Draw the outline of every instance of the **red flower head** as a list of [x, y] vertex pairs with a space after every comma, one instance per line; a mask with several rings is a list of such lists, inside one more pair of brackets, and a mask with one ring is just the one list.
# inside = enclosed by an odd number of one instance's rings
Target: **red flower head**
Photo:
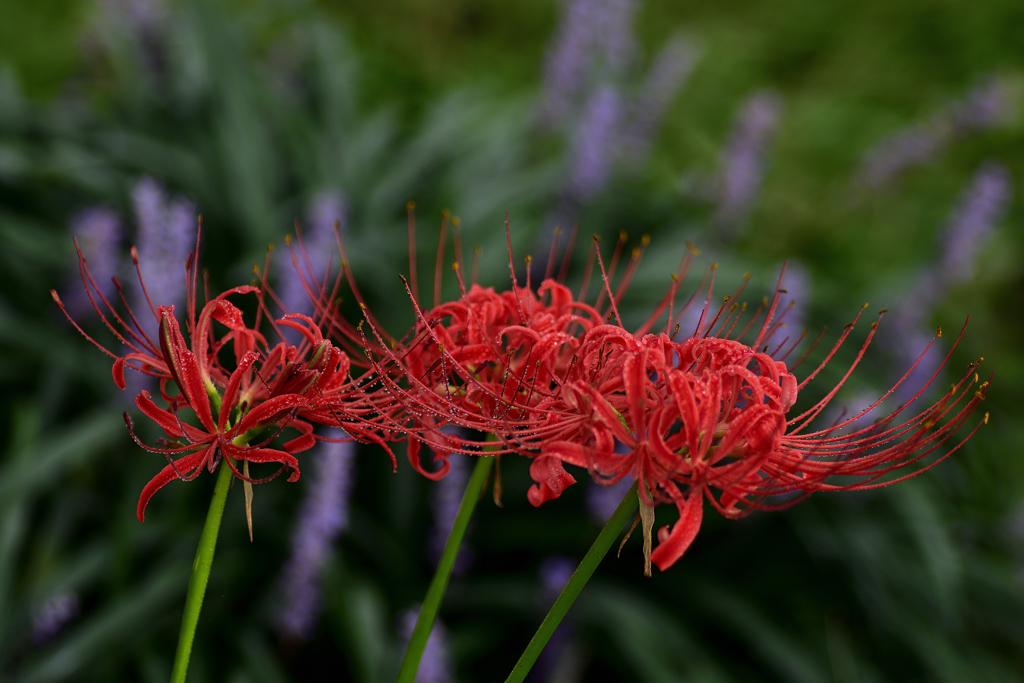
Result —
[[[257, 328], [264, 310], [261, 287], [237, 286], [211, 299], [196, 316], [196, 251], [191, 254], [186, 264], [189, 342], [184, 338], [172, 306], [149, 306], [159, 325], [159, 341], [152, 341], [121, 294], [126, 314], [122, 316], [96, 285], [79, 250], [80, 268], [86, 290], [103, 323], [130, 351], [121, 357], [105, 348], [70, 320], [85, 337], [114, 359], [113, 374], [116, 385], [123, 389], [125, 366], [159, 379], [160, 394], [169, 407], [158, 407], [147, 390], [134, 399], [138, 408], [161, 427], [170, 441], [155, 447], [146, 446], [135, 434], [130, 418], [124, 415], [132, 437], [142, 448], [165, 455], [169, 464], [143, 488], [136, 515], [143, 521], [145, 507], [154, 493], [175, 478], [187, 481], [196, 478], [204, 465], [212, 473], [223, 457], [234, 474], [249, 484], [266, 481], [291, 468], [290, 482], [299, 479], [299, 468], [295, 454], [314, 445], [313, 422], [341, 427], [355, 438], [383, 443], [376, 433], [372, 416], [380, 400], [363, 388], [368, 382], [351, 379], [349, 357], [324, 337], [311, 317], [291, 313], [274, 322], [300, 331], [305, 339], [298, 347], [282, 342], [271, 348]], [[255, 326], [248, 327], [240, 310], [227, 297], [248, 294], [257, 295], [258, 312]], [[282, 466], [276, 475], [257, 481], [248, 477], [248, 463], [277, 462]], [[269, 444], [288, 427], [300, 434], [278, 448]], [[190, 408], [199, 424], [194, 426], [181, 417], [181, 408]], [[230, 352], [235, 362], [226, 368], [221, 362]], [[179, 391], [173, 395], [167, 390], [172, 381]], [[56, 302], [65, 310], [56, 292], [51, 292]], [[138, 272], [138, 261], [134, 247], [131, 252]], [[139, 280], [145, 293], [145, 284], [140, 271]], [[246, 463], [241, 472], [236, 465]]]
[[[562, 467], [563, 462], [588, 468], [599, 483], [612, 484], [628, 476], [638, 480], [647, 559], [663, 570], [676, 562], [694, 540], [701, 523], [705, 496], [722, 515], [733, 518], [757, 509], [777, 509], [794, 504], [814, 491], [863, 489], [890, 484], [921, 472], [951, 454], [967, 439], [952, 444], [941, 457], [894, 479], [879, 480], [890, 472], [917, 463], [943, 447], [983, 398], [988, 383], [976, 387], [975, 365], [941, 400], [909, 418], [906, 404], [872, 426], [849, 429], [892, 392], [852, 418], [816, 431], [808, 431], [860, 361], [879, 324], [874, 322], [863, 346], [843, 379], [812, 407], [796, 415], [790, 414], [799, 394], [831, 359], [850, 334], [860, 315], [845, 330], [820, 366], [799, 382], [784, 360], [797, 344], [771, 351], [761, 345], [779, 329], [782, 316], [776, 317], [778, 292], [770, 305], [758, 310], [742, 332], [732, 338], [743, 308], [733, 305], [681, 343], [668, 334], [632, 335], [618, 325], [593, 328], [583, 339], [576, 362], [555, 395], [534, 407], [552, 427], [542, 438], [522, 442], [524, 452], [537, 456], [530, 471], [537, 484], [529, 493], [534, 505], [556, 497], [575, 480]], [[672, 502], [681, 516], [672, 528], [661, 527], [658, 547], [650, 552], [654, 503]], [[750, 344], [740, 341], [767, 308], [764, 320]]]
[[[409, 460], [416, 470], [434, 480], [448, 474], [447, 455], [454, 451], [480, 453], [480, 445], [440, 429], [448, 424], [490, 433], [502, 440], [512, 425], [519, 436], [533, 427], [544, 428], [530, 407], [545, 399], [572, 365], [582, 338], [587, 332], [602, 324], [601, 298], [595, 307], [577, 299], [569, 289], [549, 274], [535, 291], [531, 285], [527, 257], [527, 283], [521, 287], [516, 280], [509, 238], [509, 258], [512, 289], [499, 293], [474, 281], [467, 290], [458, 259], [453, 266], [462, 295], [454, 302], [440, 303], [440, 287], [446, 224], [443, 223], [438, 253], [433, 309], [423, 310], [418, 300], [412, 260], [406, 287], [416, 314], [417, 324], [401, 342], [388, 345], [374, 321], [370, 320], [376, 343], [368, 355], [379, 357], [377, 371], [404, 412], [396, 417], [396, 430], [409, 435]], [[420, 442], [430, 445], [441, 466], [430, 472], [420, 462]], [[489, 447], [491, 453], [509, 452], [514, 446], [496, 444]], [[626, 277], [630, 275], [641, 254], [637, 251]]]

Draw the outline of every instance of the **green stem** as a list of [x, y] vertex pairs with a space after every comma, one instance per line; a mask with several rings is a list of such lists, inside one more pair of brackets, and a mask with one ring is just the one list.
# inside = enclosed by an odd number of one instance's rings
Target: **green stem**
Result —
[[433, 578], [426, 593], [416, 624], [409, 641], [397, 678], [397, 683], [413, 683], [430, 633], [432, 629], [460, 547], [474, 509], [481, 495], [496, 456], [477, 456], [477, 461], [464, 494], [455, 520]]
[[185, 606], [179, 635], [178, 646], [171, 676], [171, 683], [184, 683], [198, 620], [209, 577], [229, 486], [232, 478], [231, 468], [225, 463], [221, 463], [219, 472], [206, 520], [201, 535], [187, 592]]
[[637, 487], [635, 483], [623, 499], [594, 542], [551, 608], [508, 677], [505, 683], [522, 683], [554, 632], [610, 548], [625, 525], [633, 515], [638, 505]]

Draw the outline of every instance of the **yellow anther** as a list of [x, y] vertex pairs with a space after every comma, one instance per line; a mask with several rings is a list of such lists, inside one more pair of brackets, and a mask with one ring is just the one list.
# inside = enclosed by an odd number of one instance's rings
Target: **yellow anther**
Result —
[[459, 269], [459, 265], [457, 261], [455, 262], [453, 262], [452, 268], [453, 272], [457, 272]]
[[879, 313], [880, 315], [888, 312], [888, 308], [884, 308], [879, 311]]
[[619, 236], [619, 241], [623, 242], [623, 243], [627, 241], [628, 240], [628, 236], [627, 232], [623, 230], [624, 231], [620, 231]]
[[452, 216], [451, 220], [452, 224], [455, 228], [459, 228], [461, 225], [461, 220], [459, 216]]
[[[286, 245], [290, 245], [291, 243], [291, 235], [286, 235], [285, 237], [285, 241]], [[272, 249], [272, 245], [270, 245], [271, 250]]]
[[416, 202], [412, 200], [411, 200], [407, 202], [406, 206], [406, 210], [409, 211], [413, 211], [416, 207]]
[[700, 250], [695, 247], [688, 239], [685, 243], [688, 250], [692, 255], [696, 256], [700, 254]]
[[937, 337], [941, 338], [942, 336], [942, 329], [943, 328], [939, 327], [937, 329]]
[[678, 276], [674, 273], [672, 273], [671, 276], [672, 281], [678, 284], [679, 280]]
[[641, 245], [645, 247], [649, 245], [651, 241], [651, 240], [650, 236], [645, 234], [641, 238]]
[[987, 424], [989, 419], [989, 412], [986, 412], [984, 415], [983, 420], [983, 424]]

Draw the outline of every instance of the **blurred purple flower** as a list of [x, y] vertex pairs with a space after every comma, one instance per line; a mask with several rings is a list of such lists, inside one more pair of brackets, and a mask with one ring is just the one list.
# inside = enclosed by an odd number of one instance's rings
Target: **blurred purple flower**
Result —
[[780, 321], [786, 326], [778, 328], [764, 343], [774, 347], [784, 343], [787, 348], [795, 343], [806, 328], [806, 318], [811, 295], [810, 273], [798, 262], [789, 260], [781, 285], [781, 291], [774, 321]]
[[[312, 199], [307, 210], [307, 221], [303, 235], [304, 250], [300, 250], [294, 242], [290, 249], [283, 250], [282, 256], [275, 261], [275, 268], [278, 280], [276, 291], [284, 313], [300, 313], [312, 315], [314, 311], [306, 289], [306, 283], [315, 290], [323, 282], [332, 263], [332, 255], [337, 254], [336, 240], [334, 230], [335, 222], [343, 231], [346, 220], [346, 205], [344, 197], [340, 192], [326, 191], [318, 194]], [[293, 330], [285, 330], [285, 337], [291, 343], [297, 343], [301, 335]]]
[[975, 173], [970, 184], [961, 195], [959, 203], [942, 237], [942, 254], [938, 266], [941, 277], [950, 283], [964, 281], [972, 277], [977, 253], [984, 240], [1005, 215], [1012, 193], [1010, 174], [1003, 165], [991, 161], [986, 163]]
[[540, 566], [539, 573], [541, 588], [540, 594], [542, 602], [548, 606], [555, 601], [570, 579], [576, 568], [576, 563], [564, 557], [553, 556], [545, 559]]
[[[578, 675], [575, 649], [572, 645], [574, 628], [571, 619], [567, 618], [556, 629], [537, 661], [529, 679], [531, 681], [577, 680]], [[571, 577], [576, 568], [576, 564], [565, 557], [549, 557], [542, 562], [539, 571], [540, 587], [539, 598], [545, 609], [549, 608], [555, 601]]]
[[778, 126], [782, 111], [782, 103], [778, 95], [768, 91], [761, 91], [749, 97], [740, 108], [729, 140], [722, 153], [716, 186], [716, 221], [726, 239], [733, 237], [746, 221], [759, 193], [763, 174], [764, 158], [769, 143]]
[[876, 191], [896, 180], [907, 169], [928, 163], [954, 139], [994, 127], [1009, 117], [1011, 106], [1009, 90], [1002, 81], [990, 77], [980, 85], [970, 90], [962, 100], [948, 104], [932, 114], [925, 122], [917, 123], [884, 138], [868, 150], [864, 155], [861, 166], [855, 177], [857, 184]]
[[563, 4], [562, 16], [554, 41], [549, 45], [545, 61], [542, 94], [542, 119], [547, 128], [559, 127], [573, 114], [595, 82], [619, 76], [632, 58], [635, 48], [632, 30], [636, 4], [633, 0], [569, 0]]
[[[450, 472], [431, 488], [431, 506], [433, 513], [433, 523], [429, 533], [428, 550], [430, 560], [435, 563], [439, 561], [455, 521], [470, 474], [469, 455], [454, 453], [449, 456]], [[471, 566], [473, 555], [465, 541], [460, 548], [452, 572], [457, 577], [463, 573]]]
[[621, 99], [617, 90], [610, 86], [604, 86], [595, 92], [587, 103], [581, 126], [574, 137], [570, 160], [569, 183], [568, 189], [571, 195], [579, 201], [585, 201], [602, 190], [610, 174], [618, 144], [618, 128], [621, 116]]
[[614, 485], [604, 486], [592, 481], [588, 484], [586, 492], [586, 507], [593, 522], [603, 525], [607, 522], [633, 484], [632, 478], [626, 477]]
[[[185, 263], [196, 239], [196, 209], [189, 201], [179, 196], [169, 199], [163, 187], [152, 178], [144, 177], [136, 183], [131, 193], [138, 227], [136, 242], [140, 268], [145, 277], [147, 291], [153, 305], [174, 305], [180, 307], [185, 301]], [[129, 279], [133, 284], [132, 306], [134, 310], [147, 310], [149, 305], [134, 273]], [[147, 316], [140, 316], [140, 321], [148, 333], [155, 338], [156, 322]]]
[[75, 593], [69, 592], [55, 595], [42, 605], [32, 616], [31, 633], [32, 641], [37, 645], [42, 645], [49, 641], [80, 613], [80, 605], [78, 597]]
[[[312, 482], [298, 513], [290, 558], [283, 571], [282, 580], [285, 596], [277, 621], [280, 632], [289, 638], [304, 639], [311, 636], [320, 610], [320, 587], [322, 572], [337, 537], [349, 527], [349, 501], [352, 485], [355, 456], [354, 444], [348, 441], [336, 442], [323, 441], [319, 444], [314, 454], [315, 467]], [[342, 439], [346, 436], [341, 430], [331, 429], [325, 435], [328, 439]]]
[[933, 335], [926, 331], [926, 322], [936, 304], [943, 299], [951, 287], [972, 277], [978, 252], [988, 236], [1005, 215], [1012, 195], [1012, 180], [1008, 171], [1000, 164], [989, 161], [981, 166], [961, 195], [939, 240], [940, 256], [934, 264], [924, 269], [915, 285], [893, 310], [891, 324], [882, 330], [884, 343], [890, 348], [897, 363], [896, 370], [900, 376], [916, 362], [916, 366], [907, 379], [897, 389], [893, 397], [901, 403], [910, 400], [939, 367], [945, 352], [941, 339], [936, 339], [924, 357], [917, 360]]
[[166, 19], [168, 13], [166, 4], [161, 0], [100, 0], [99, 7], [105, 19], [110, 22], [130, 30], [138, 35], [147, 39], [158, 34]]
[[[122, 237], [122, 225], [120, 217], [108, 206], [94, 206], [78, 213], [71, 219], [71, 231], [88, 264], [97, 285], [104, 296], [110, 299], [117, 295], [111, 278], [117, 275], [120, 267], [120, 249]], [[67, 294], [62, 297], [69, 313], [75, 318], [82, 319], [94, 311], [86, 290], [81, 283], [77, 268], [70, 284], [66, 289]]]
[[[448, 683], [454, 679], [448, 651], [448, 633], [440, 620], [436, 620], [427, 641], [415, 679], [415, 683]], [[401, 613], [398, 620], [398, 632], [406, 643], [410, 639], [418, 618], [420, 607], [416, 606]]]
[[668, 42], [657, 55], [637, 93], [636, 99], [631, 108], [633, 115], [624, 135], [624, 153], [632, 160], [637, 162], [645, 160], [668, 107], [679, 88], [692, 71], [697, 59], [697, 51], [691, 43], [684, 38], [677, 36]]

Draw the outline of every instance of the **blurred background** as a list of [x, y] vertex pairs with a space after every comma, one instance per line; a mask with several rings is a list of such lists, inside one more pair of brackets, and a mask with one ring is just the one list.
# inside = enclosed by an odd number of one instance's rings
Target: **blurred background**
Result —
[[[214, 478], [172, 484], [155, 496], [144, 525], [133, 514], [139, 491], [165, 463], [131, 444], [120, 416], [132, 403], [110, 380], [109, 362], [61, 317], [47, 290], [57, 288], [83, 327], [109, 343], [78, 282], [72, 237], [76, 235], [98, 280], [131, 276], [128, 246], [135, 243], [152, 292], [164, 303], [183, 303], [182, 268], [200, 211], [206, 220], [202, 257], [215, 289], [246, 283], [272, 243], [279, 247], [273, 271], [282, 296], [301, 308], [282, 238], [301, 220], [319, 270], [329, 267], [330, 225], [340, 220], [356, 275], [376, 315], [395, 333], [414, 321], [397, 273], [406, 271], [405, 204], [417, 201], [420, 273], [431, 273], [443, 209], [459, 217], [466, 251], [479, 245], [482, 284], [508, 286], [503, 219], [509, 212], [516, 255], [541, 259], [578, 224], [581, 246], [599, 234], [607, 254], [623, 232], [627, 248], [652, 240], [622, 307], [628, 324], [646, 319], [691, 240], [701, 251], [689, 287], [716, 261], [723, 295], [751, 271], [750, 300], [770, 293], [787, 258], [785, 289], [794, 307], [788, 328], [833, 336], [865, 303], [890, 309], [863, 363], [840, 395], [830, 420], [872, 404], [918, 357], [940, 325], [946, 331], [888, 407], [909, 398], [938, 365], [969, 315], [970, 324], [937, 384], [943, 387], [981, 355], [995, 379], [986, 404], [990, 423], [948, 461], [910, 482], [868, 493], [820, 495], [788, 511], [726, 521], [710, 513], [694, 546], [672, 570], [644, 580], [639, 538], [604, 563], [537, 665], [534, 681], [1024, 681], [1024, 353], [1024, 234], [1020, 182], [1024, 175], [1024, 6], [1010, 0], [981, 3], [870, 0], [834, 5], [806, 0], [700, 3], [659, 0], [353, 0], [0, 0], [0, 679], [14, 681], [163, 681], [168, 679], [188, 575]], [[450, 477], [433, 484], [371, 447], [332, 446], [306, 454], [298, 484], [279, 479], [254, 489], [255, 542], [249, 543], [241, 492], [231, 492], [192, 661], [191, 682], [391, 681], [470, 468], [456, 457]], [[423, 682], [502, 680], [622, 493], [581, 480], [560, 499], [535, 510], [526, 503], [527, 462], [503, 461], [504, 509], [482, 500], [420, 672]], [[867, 332], [865, 324], [801, 400], [821, 395], [840, 378]], [[568, 282], [579, 284], [586, 250], [580, 246], [568, 262]]]

